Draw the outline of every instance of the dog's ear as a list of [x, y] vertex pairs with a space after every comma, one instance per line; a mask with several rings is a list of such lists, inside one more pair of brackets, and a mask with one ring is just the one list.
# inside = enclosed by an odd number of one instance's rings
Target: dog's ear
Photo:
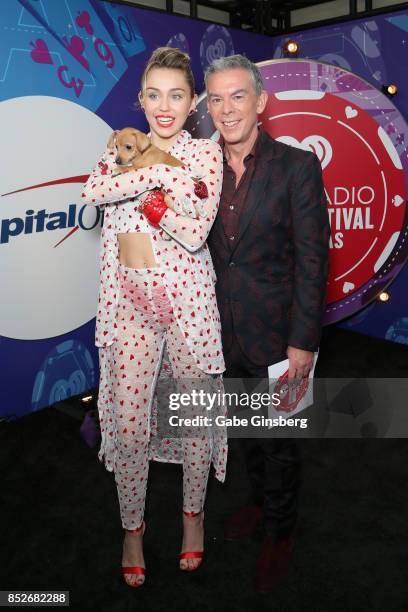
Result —
[[115, 140], [117, 133], [118, 135], [119, 130], [115, 130], [111, 135], [108, 141], [107, 146], [110, 150], [114, 150], [115, 146]]
[[134, 130], [132, 133], [134, 136], [136, 140], [136, 145], [138, 150], [142, 153], [149, 147], [151, 143], [149, 138], [142, 132], [138, 130]]

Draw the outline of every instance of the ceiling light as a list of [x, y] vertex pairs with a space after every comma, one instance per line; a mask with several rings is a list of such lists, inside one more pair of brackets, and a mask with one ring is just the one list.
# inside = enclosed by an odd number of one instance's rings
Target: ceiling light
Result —
[[397, 94], [398, 90], [398, 88], [396, 84], [389, 84], [387, 85], [383, 85], [382, 88], [383, 93], [384, 93], [389, 96], [393, 96]]
[[283, 52], [288, 56], [292, 56], [292, 57], [297, 55], [299, 50], [299, 44], [297, 41], [293, 40], [287, 40], [283, 45]]
[[382, 291], [378, 296], [379, 301], [383, 302], [387, 302], [390, 298], [390, 294], [386, 291]]

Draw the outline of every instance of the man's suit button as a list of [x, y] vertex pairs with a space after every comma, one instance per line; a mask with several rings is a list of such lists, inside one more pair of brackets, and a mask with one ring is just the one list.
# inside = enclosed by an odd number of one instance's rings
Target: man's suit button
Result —
[[229, 267], [235, 267], [236, 263], [235, 265], [235, 262], [231, 261], [229, 264]]

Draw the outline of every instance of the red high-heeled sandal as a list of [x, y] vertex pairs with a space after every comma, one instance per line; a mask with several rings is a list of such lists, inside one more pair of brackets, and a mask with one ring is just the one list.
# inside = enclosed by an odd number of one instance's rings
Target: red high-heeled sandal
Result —
[[[198, 559], [200, 560], [196, 567], [179, 568], [183, 571], [187, 571], [189, 572], [197, 570], [201, 566], [203, 559], [204, 551], [190, 551], [186, 552], [183, 552], [179, 554], [180, 559]], [[201, 512], [187, 512], [183, 511], [184, 515], [189, 518], [194, 518], [201, 514]], [[204, 520], [204, 512], [202, 512], [203, 518]]]
[[[129, 574], [135, 574], [144, 576], [146, 573], [146, 568], [139, 566], [122, 566], [122, 575]], [[139, 528], [129, 530], [125, 530], [132, 535], [140, 535], [140, 534], [144, 535], [146, 526], [144, 520], [142, 524]], [[128, 583], [124, 577], [124, 579], [127, 585], [135, 588], [139, 587], [143, 585], [145, 581], [140, 583], [136, 582], [132, 584]]]

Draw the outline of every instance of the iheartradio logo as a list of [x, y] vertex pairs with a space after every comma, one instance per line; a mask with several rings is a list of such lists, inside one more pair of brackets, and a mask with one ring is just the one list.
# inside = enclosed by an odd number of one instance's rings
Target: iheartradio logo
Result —
[[209, 64], [214, 60], [218, 59], [225, 56], [226, 51], [226, 47], [225, 43], [222, 39], [218, 39], [214, 44], [209, 45], [206, 51], [206, 57]]
[[328, 140], [324, 137], [320, 135], [312, 135], [308, 136], [301, 141], [297, 140], [295, 137], [288, 135], [284, 135], [276, 138], [276, 140], [294, 147], [302, 149], [306, 151], [311, 151], [316, 154], [321, 164], [323, 171], [329, 164], [333, 155], [333, 150]]
[[214, 60], [234, 54], [234, 45], [229, 31], [223, 26], [212, 24], [205, 31], [201, 40], [200, 47], [200, 58], [203, 71]]
[[0, 102], [0, 127], [8, 148], [2, 162], [0, 225], [0, 281], [3, 298], [0, 302], [0, 335], [11, 338], [31, 340], [60, 336], [83, 325], [95, 317], [98, 289], [98, 263], [99, 243], [102, 215], [97, 207], [83, 205], [80, 199], [82, 185], [105, 148], [111, 129], [108, 125], [89, 110], [71, 102], [48, 96], [29, 96]]

